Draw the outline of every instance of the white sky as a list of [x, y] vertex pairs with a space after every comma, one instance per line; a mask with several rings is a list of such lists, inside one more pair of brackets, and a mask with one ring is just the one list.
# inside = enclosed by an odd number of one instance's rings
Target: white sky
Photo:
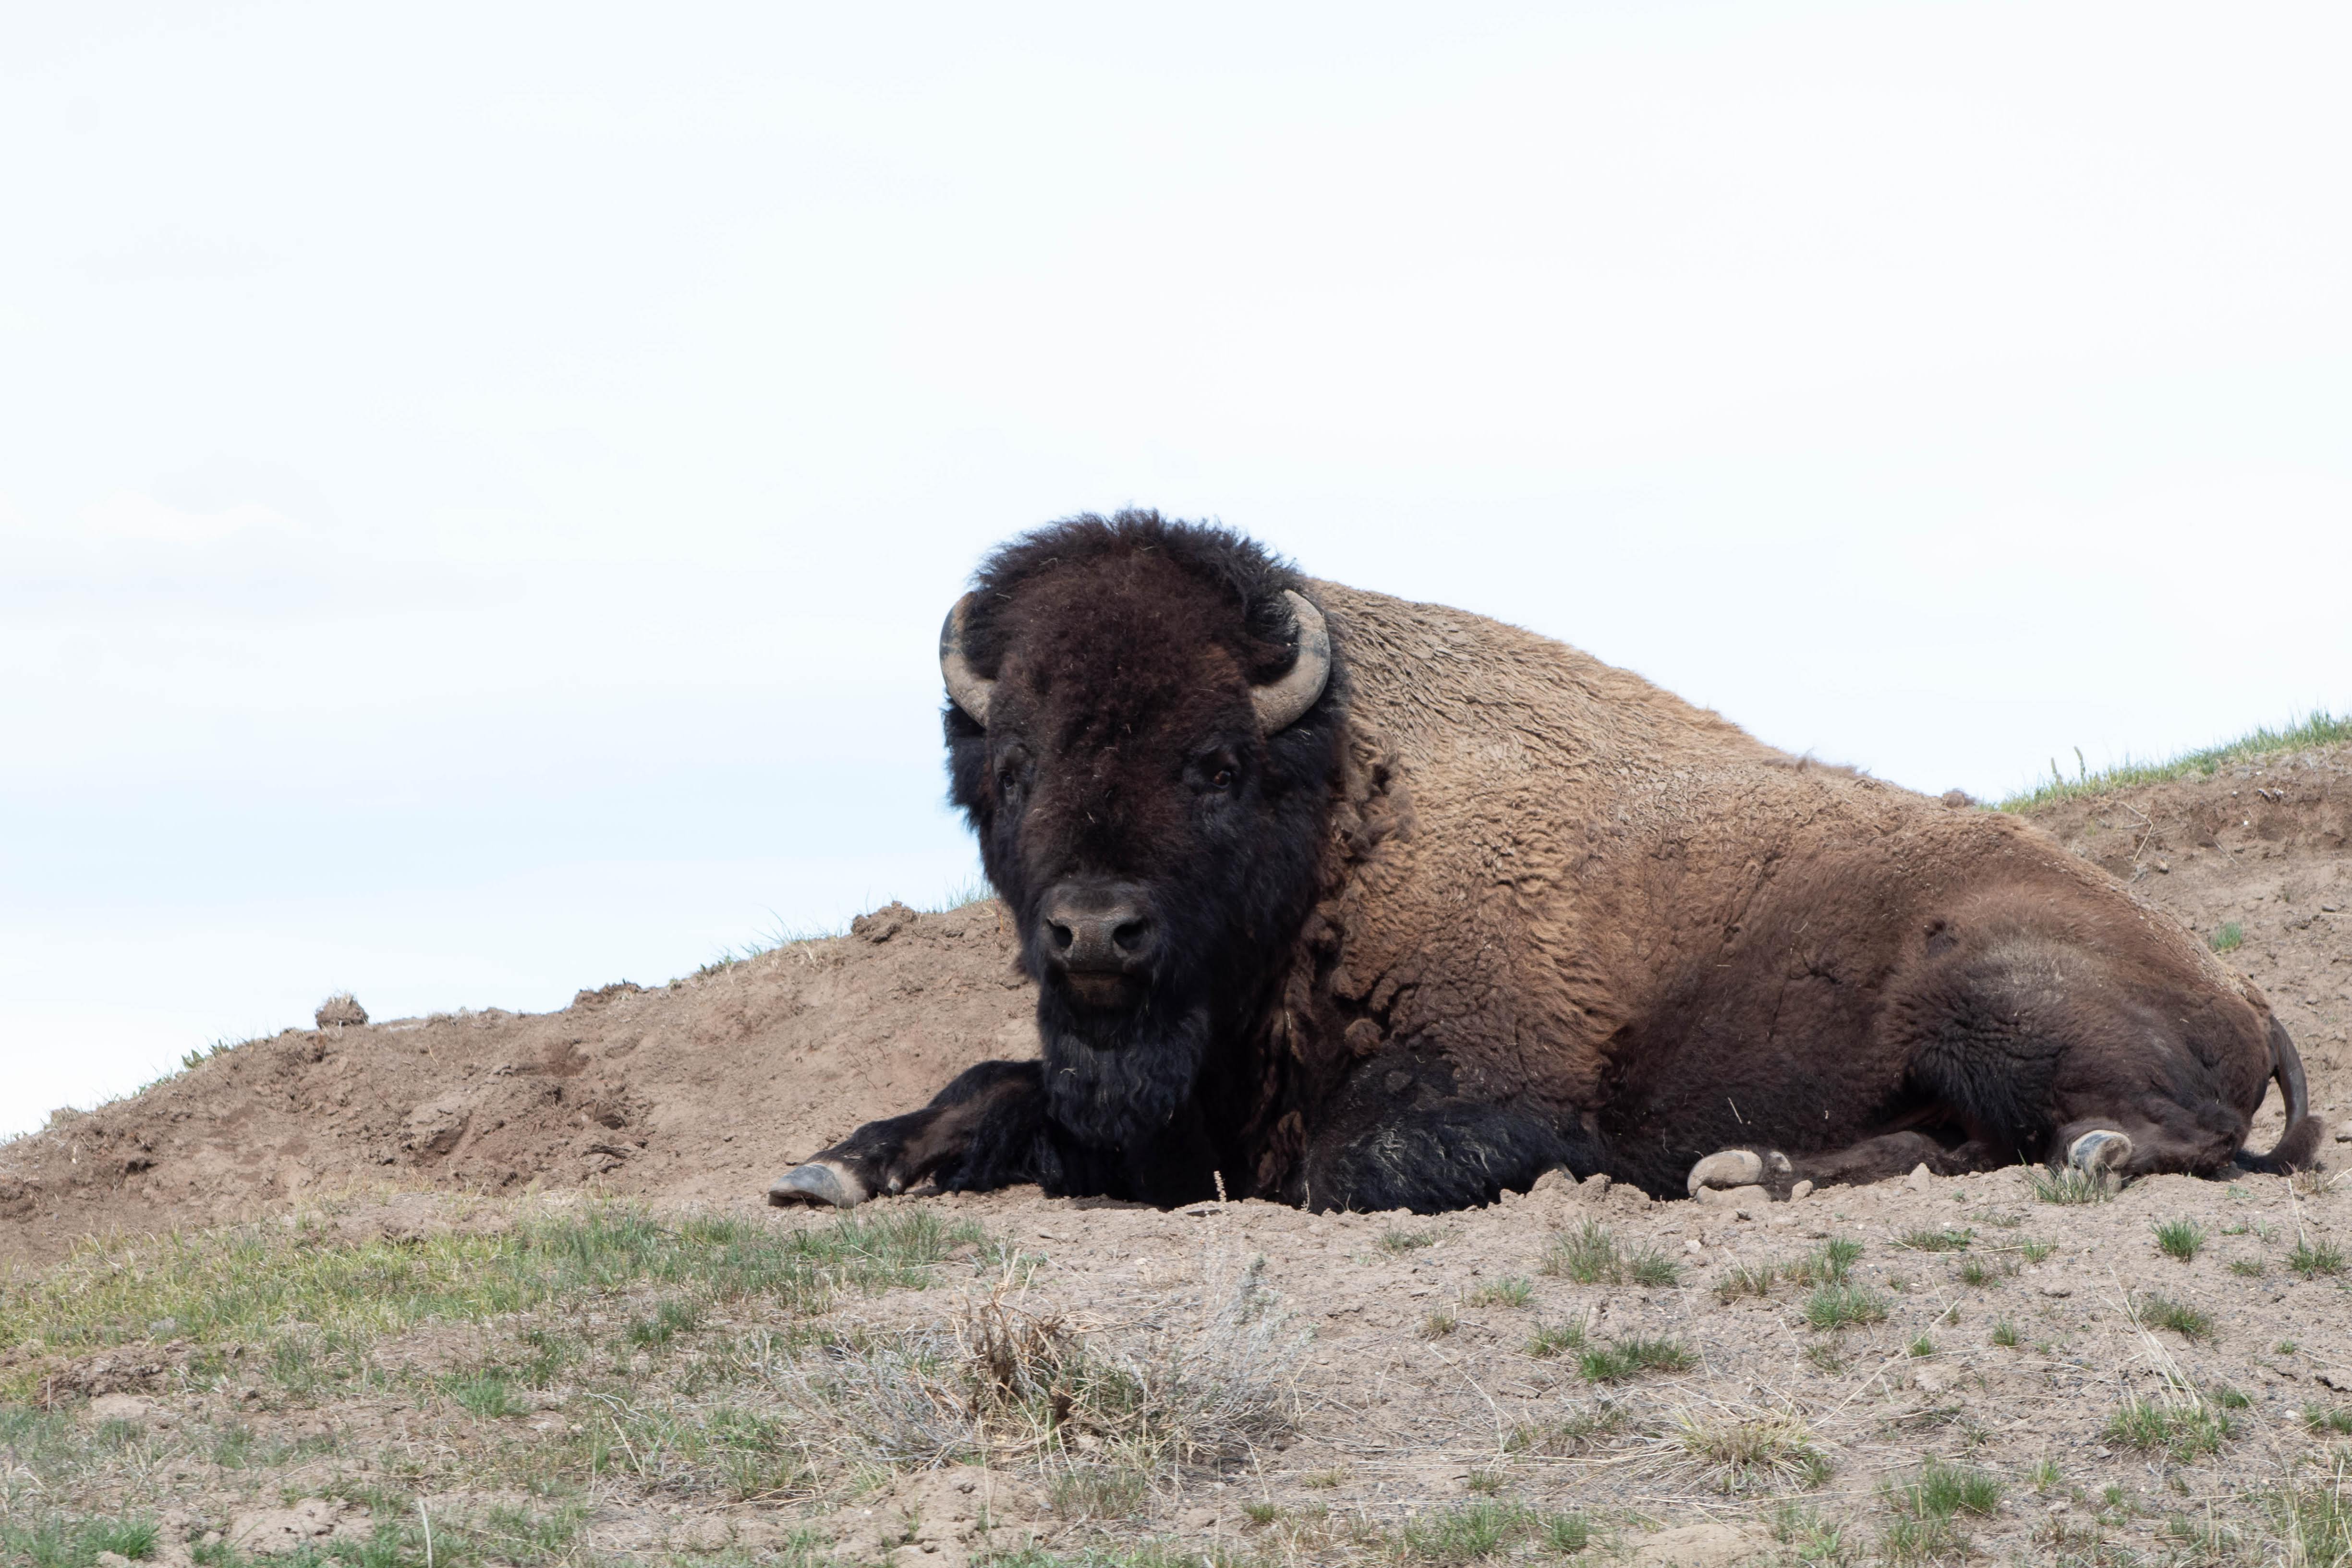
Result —
[[1768, 740], [1925, 788], [2001, 794], [2062, 761], [2163, 753], [2352, 700], [2351, 14], [2336, 5], [1638, 4], [1500, 6], [106, 5], [0, 10], [0, 1133], [136, 1086], [204, 1042], [278, 1029], [347, 986], [379, 1017], [462, 1005], [560, 1006], [579, 985], [665, 979], [773, 929], [824, 925], [893, 896], [936, 902], [975, 865], [940, 796], [935, 625], [988, 545], [1052, 516], [1138, 502], [1248, 529], [1323, 576], [1477, 609], [1563, 637], [1720, 710]]

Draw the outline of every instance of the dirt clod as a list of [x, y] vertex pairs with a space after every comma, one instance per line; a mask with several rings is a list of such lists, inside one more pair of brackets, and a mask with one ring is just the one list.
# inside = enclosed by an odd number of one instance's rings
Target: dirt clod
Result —
[[351, 993], [345, 992], [331, 995], [320, 1004], [314, 1016], [315, 1024], [320, 1028], [365, 1026], [368, 1021], [368, 1014]]

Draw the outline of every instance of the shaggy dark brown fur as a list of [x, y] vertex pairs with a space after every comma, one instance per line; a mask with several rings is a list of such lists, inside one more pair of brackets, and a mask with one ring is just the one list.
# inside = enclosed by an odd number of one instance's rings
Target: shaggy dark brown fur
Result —
[[[1129, 514], [1062, 523], [1008, 547], [982, 573], [962, 646], [993, 689], [986, 727], [950, 710], [951, 778], [1041, 984], [1041, 1062], [974, 1068], [925, 1111], [869, 1126], [779, 1184], [778, 1195], [848, 1201], [929, 1178], [957, 1187], [1037, 1179], [1052, 1189], [1183, 1202], [1213, 1184], [1316, 1206], [1441, 1208], [1485, 1201], [1558, 1163], [1678, 1194], [1703, 1156], [1747, 1149], [1729, 1178], [1774, 1187], [2072, 1157], [2124, 1174], [2305, 1163], [2317, 1142], [2293, 1047], [2254, 986], [2116, 882], [2015, 819], [1786, 757], [1713, 715], [1564, 646], [1465, 613], [1300, 579], [1254, 545], [1223, 531]], [[1270, 736], [1252, 726], [1251, 687], [1281, 676], [1295, 656], [1284, 588], [1304, 590], [1327, 616], [1335, 651], [1330, 685], [1303, 719]], [[1124, 958], [1107, 974], [1056, 967], [1083, 909], [1111, 911]], [[2269, 1157], [2239, 1151], [2273, 1076], [2290, 1098], [2290, 1130]]]

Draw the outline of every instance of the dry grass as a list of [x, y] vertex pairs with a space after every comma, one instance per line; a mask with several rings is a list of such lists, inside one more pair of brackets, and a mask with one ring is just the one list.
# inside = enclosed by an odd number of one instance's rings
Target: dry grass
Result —
[[1701, 1413], [1676, 1411], [1672, 1418], [1675, 1443], [1706, 1483], [1727, 1493], [1817, 1487], [1828, 1479], [1832, 1470], [1806, 1421], [1793, 1411], [1749, 1407], [1722, 1407]]
[[1264, 1283], [1262, 1258], [1239, 1272], [1214, 1309], [1194, 1322], [1171, 1321], [1116, 1343], [1087, 1333], [1058, 1315], [1025, 1310], [1009, 1276], [945, 1331], [914, 1331], [825, 1361], [793, 1358], [776, 1364], [771, 1379], [802, 1422], [817, 1424], [837, 1444], [887, 1464], [933, 1465], [961, 1459], [990, 1461], [1083, 1450], [1149, 1475], [1222, 1463], [1285, 1436], [1295, 1421], [1294, 1383], [1302, 1338], [1287, 1326]]

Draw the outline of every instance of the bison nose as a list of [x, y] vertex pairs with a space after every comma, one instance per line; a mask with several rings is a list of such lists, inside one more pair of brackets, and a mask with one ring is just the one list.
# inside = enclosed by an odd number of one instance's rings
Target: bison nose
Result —
[[1118, 973], [1136, 969], [1148, 962], [1156, 940], [1156, 926], [1138, 889], [1118, 885], [1063, 885], [1049, 893], [1043, 909], [1048, 959], [1057, 966], [1072, 972]]

